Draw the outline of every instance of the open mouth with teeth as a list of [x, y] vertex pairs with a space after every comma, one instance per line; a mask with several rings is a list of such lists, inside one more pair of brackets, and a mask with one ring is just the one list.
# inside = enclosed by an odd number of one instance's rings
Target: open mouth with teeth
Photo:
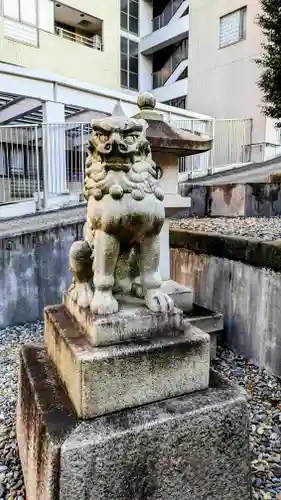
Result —
[[132, 158], [127, 156], [125, 157], [117, 157], [115, 156], [111, 158], [109, 157], [101, 157], [102, 161], [103, 161], [104, 167], [107, 170], [122, 171], [126, 171], [126, 172], [130, 170], [132, 165]]

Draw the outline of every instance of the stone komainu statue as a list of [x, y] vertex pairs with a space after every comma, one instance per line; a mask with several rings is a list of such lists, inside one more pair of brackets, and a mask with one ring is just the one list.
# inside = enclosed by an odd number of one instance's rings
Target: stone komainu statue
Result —
[[147, 122], [140, 119], [128, 119], [124, 114], [119, 104], [112, 116], [92, 121], [92, 137], [89, 143], [88, 157], [86, 161], [84, 193], [87, 203], [87, 217], [84, 229], [84, 240], [75, 242], [70, 249], [70, 268], [73, 275], [73, 281], [70, 291], [72, 298], [83, 308], [89, 307], [94, 314], [110, 314], [118, 312], [118, 304], [114, 293], [132, 294], [143, 297], [148, 308], [156, 312], [167, 312], [173, 309], [173, 302], [169, 296], [161, 291], [161, 279], [159, 273], [159, 236], [165, 217], [163, 200], [164, 195], [157, 182], [156, 166], [152, 159], [150, 145], [146, 137]]

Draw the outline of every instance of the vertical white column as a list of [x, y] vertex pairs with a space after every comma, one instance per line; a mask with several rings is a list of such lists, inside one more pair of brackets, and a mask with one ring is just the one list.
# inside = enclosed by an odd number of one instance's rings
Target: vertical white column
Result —
[[44, 173], [44, 177], [46, 184], [46, 192], [47, 196], [60, 195], [68, 192], [67, 185], [66, 158], [66, 150], [65, 129], [64, 124], [65, 120], [64, 105], [60, 103], [52, 102], [44, 102], [43, 109], [43, 151]]
[[166, 218], [161, 232], [160, 235], [160, 273], [162, 281], [169, 280], [170, 278], [170, 259], [169, 236], [169, 219]]
[[[139, 57], [139, 92], [151, 91], [153, 86], [152, 65], [152, 56], [144, 56], [140, 54]], [[152, 32], [152, 25], [153, 11], [152, 2], [148, 0], [143, 0], [139, 2], [139, 34], [140, 38], [144, 37]]]

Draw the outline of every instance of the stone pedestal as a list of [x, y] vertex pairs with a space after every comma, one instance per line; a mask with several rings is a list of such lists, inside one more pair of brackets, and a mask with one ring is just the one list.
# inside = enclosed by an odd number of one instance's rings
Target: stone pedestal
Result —
[[119, 313], [106, 316], [93, 315], [89, 309], [80, 308], [68, 292], [63, 295], [63, 302], [66, 308], [84, 331], [90, 342], [93, 346], [111, 345], [123, 342], [145, 340], [162, 337], [171, 336], [177, 336], [179, 331], [183, 329], [183, 315], [182, 311], [176, 308], [172, 312], [165, 314], [151, 312], [144, 304], [144, 300], [129, 296], [116, 296], [119, 304]]
[[[176, 329], [173, 325], [175, 317], [180, 316], [180, 311], [165, 315], [167, 324], [165, 329], [162, 324], [163, 318], [159, 315], [159, 328], [157, 324], [157, 315], [144, 308], [134, 309], [136, 330], [140, 322], [142, 310], [145, 318], [144, 324], [154, 321], [154, 335], [151, 339], [144, 337], [145, 329], [142, 336], [136, 333], [134, 342], [116, 343], [116, 338], [110, 345], [94, 346], [90, 343], [93, 337], [96, 343], [100, 335], [86, 336], [85, 332], [64, 306], [46, 308], [45, 313], [45, 340], [47, 351], [57, 370], [79, 417], [86, 419], [134, 406], [138, 406], [177, 395], [205, 389], [209, 386], [210, 340], [209, 335], [191, 325], [187, 325], [185, 330]], [[86, 322], [91, 332], [95, 332], [100, 328], [107, 332], [108, 340], [121, 325], [114, 325], [123, 316], [122, 312], [105, 318], [98, 317]], [[125, 309], [124, 313], [128, 323], [128, 332], [134, 323], [129, 308]], [[126, 333], [125, 323], [121, 329]]]
[[210, 387], [206, 390], [115, 413], [86, 421], [78, 419], [48, 356], [45, 349], [31, 346], [21, 350], [20, 371], [20, 386], [17, 415], [17, 433], [28, 498], [30, 500], [122, 500], [126, 499], [173, 500], [250, 500], [251, 496], [248, 441], [248, 425], [245, 395], [228, 381], [211, 371]]

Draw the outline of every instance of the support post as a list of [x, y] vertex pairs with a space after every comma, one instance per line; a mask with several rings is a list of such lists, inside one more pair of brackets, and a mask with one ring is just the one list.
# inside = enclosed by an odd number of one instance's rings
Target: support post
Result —
[[44, 182], [45, 206], [48, 205], [48, 198], [56, 197], [68, 193], [67, 184], [66, 159], [65, 127], [64, 126], [65, 117], [63, 104], [48, 101], [43, 104], [43, 156]]
[[160, 249], [161, 247], [160, 256], [160, 272], [161, 278], [163, 281], [171, 279], [170, 278], [170, 259], [169, 236], [169, 220], [166, 218], [160, 234]]

